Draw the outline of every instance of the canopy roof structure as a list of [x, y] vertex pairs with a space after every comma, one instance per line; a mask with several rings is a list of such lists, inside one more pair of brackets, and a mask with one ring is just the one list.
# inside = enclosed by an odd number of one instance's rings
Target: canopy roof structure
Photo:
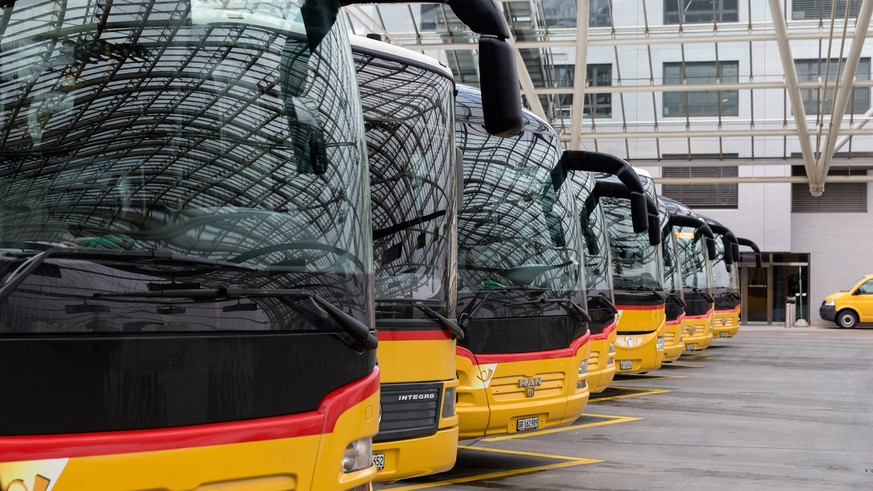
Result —
[[[873, 152], [873, 127], [866, 127], [873, 114], [870, 102], [870, 57], [873, 51], [864, 47], [873, 10], [873, 0], [632, 0], [500, 0], [512, 33], [525, 105], [555, 126], [568, 149], [585, 148], [612, 153], [632, 161], [649, 161], [668, 166], [679, 157], [699, 165], [714, 165], [731, 158], [741, 165], [803, 165], [806, 176], [734, 177], [731, 182], [808, 182], [812, 195], [820, 195], [826, 182], [870, 182], [868, 175], [828, 177], [828, 168], [836, 161], [843, 165]], [[459, 83], [476, 85], [476, 35], [465, 28], [443, 4], [352, 6], [345, 11], [357, 33], [379, 33], [389, 42], [439, 57], [452, 69]]]

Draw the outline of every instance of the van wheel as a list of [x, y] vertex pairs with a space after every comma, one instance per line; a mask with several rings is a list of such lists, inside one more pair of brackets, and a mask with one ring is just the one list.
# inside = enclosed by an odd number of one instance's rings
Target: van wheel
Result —
[[858, 318], [856, 314], [852, 311], [848, 310], [844, 310], [839, 312], [837, 316], [837, 324], [842, 328], [854, 328], [858, 322]]

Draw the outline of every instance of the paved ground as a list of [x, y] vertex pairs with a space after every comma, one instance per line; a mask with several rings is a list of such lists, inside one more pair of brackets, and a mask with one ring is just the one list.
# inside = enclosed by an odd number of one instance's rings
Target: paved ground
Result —
[[397, 483], [380, 489], [404, 490], [437, 488], [441, 490], [497, 489], [520, 490], [758, 490], [820, 490], [873, 489], [873, 328], [846, 330], [825, 327], [788, 329], [774, 326], [743, 326], [735, 339], [717, 340], [713, 348], [683, 357], [677, 362], [650, 374], [620, 378], [608, 391], [593, 397], [578, 423], [564, 429], [464, 442], [456, 468], [449, 473]]

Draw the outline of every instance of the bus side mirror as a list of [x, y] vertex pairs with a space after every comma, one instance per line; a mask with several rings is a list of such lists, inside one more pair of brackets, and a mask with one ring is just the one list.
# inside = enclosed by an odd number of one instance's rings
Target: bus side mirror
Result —
[[519, 84], [516, 68], [514, 48], [508, 41], [492, 37], [481, 36], [479, 40], [479, 68], [483, 110], [486, 131], [494, 136], [507, 137], [516, 135], [521, 132], [523, 121]]
[[630, 192], [630, 201], [632, 217], [633, 229], [634, 233], [641, 233], [646, 232], [649, 227], [648, 218], [648, 214], [646, 198], [643, 193], [635, 192]]
[[707, 251], [707, 255], [710, 260], [715, 260], [717, 256], [717, 250], [715, 242], [711, 239], [704, 237], [704, 241], [706, 245]]
[[658, 217], [657, 215], [648, 215], [648, 235], [650, 244], [654, 246], [661, 243], [661, 234]]

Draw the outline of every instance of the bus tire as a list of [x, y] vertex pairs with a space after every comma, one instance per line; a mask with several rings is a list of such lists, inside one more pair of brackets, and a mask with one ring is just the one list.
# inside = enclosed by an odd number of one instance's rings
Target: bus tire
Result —
[[850, 310], [841, 310], [837, 315], [837, 323], [839, 327], [849, 329], [853, 328], [857, 325], [858, 321], [858, 317], [856, 313]]

